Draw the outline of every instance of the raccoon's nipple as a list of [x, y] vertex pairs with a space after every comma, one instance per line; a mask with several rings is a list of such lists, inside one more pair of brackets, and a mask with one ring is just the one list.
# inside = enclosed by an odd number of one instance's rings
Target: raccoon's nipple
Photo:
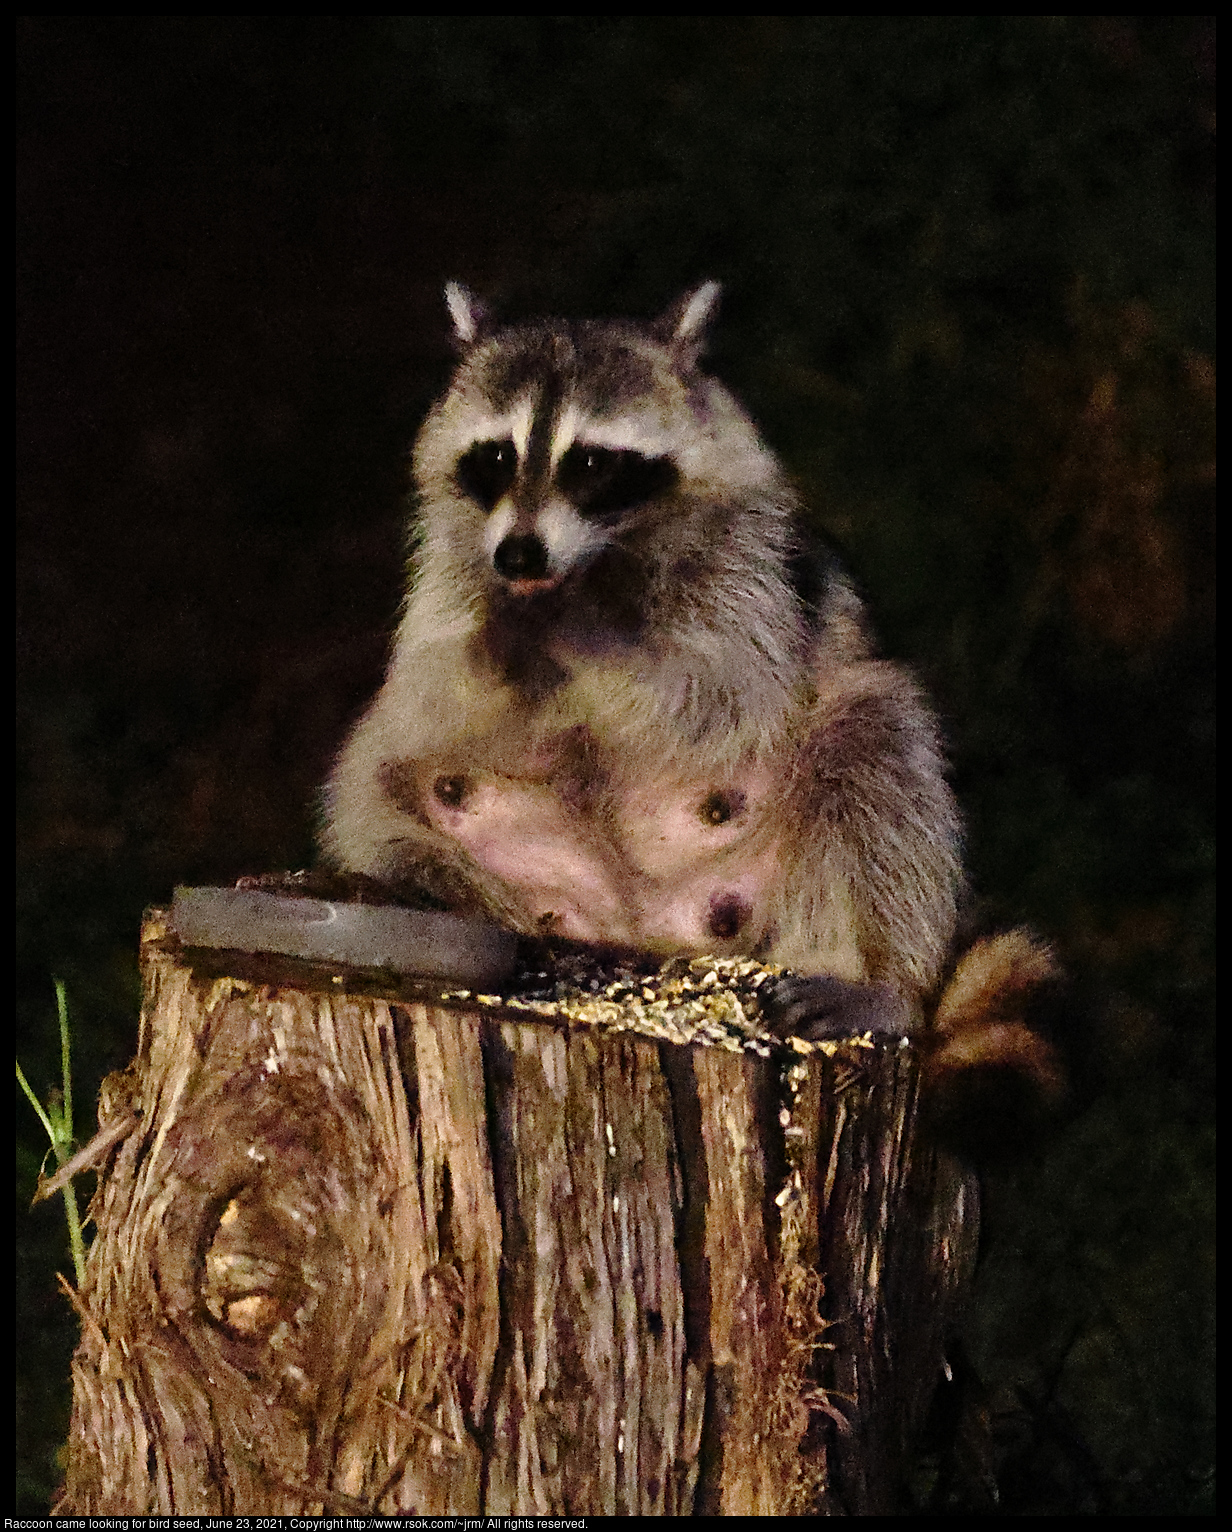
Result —
[[733, 891], [713, 894], [710, 901], [709, 934], [722, 939], [731, 939], [738, 935], [752, 913], [752, 906], [748, 900]]
[[464, 776], [447, 776], [443, 775], [436, 778], [433, 784], [433, 794], [440, 803], [450, 808], [458, 808], [463, 806], [469, 790], [469, 783]]
[[742, 814], [746, 804], [745, 794], [738, 790], [716, 790], [711, 792], [699, 807], [698, 816], [704, 824], [719, 826]]
[[549, 552], [543, 540], [536, 534], [511, 534], [503, 539], [497, 547], [493, 556], [493, 564], [498, 573], [516, 590], [520, 587], [530, 590], [541, 586], [549, 580]]

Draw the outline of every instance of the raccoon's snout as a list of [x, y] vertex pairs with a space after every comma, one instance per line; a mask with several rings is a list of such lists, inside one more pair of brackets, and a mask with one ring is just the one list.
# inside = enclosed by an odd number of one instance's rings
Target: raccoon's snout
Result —
[[547, 547], [541, 537], [535, 534], [507, 535], [497, 547], [493, 556], [493, 564], [499, 574], [512, 583], [545, 581], [549, 575], [549, 555]]

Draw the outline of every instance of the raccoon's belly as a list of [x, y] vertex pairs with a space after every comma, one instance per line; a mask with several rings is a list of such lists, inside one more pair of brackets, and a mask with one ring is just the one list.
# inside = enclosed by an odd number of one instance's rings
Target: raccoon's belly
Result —
[[747, 951], [766, 938], [772, 893], [781, 863], [777, 838], [766, 834], [763, 811], [769, 800], [766, 782], [749, 778], [717, 788], [709, 785], [651, 782], [624, 789], [613, 785], [594, 802], [580, 802], [571, 786], [475, 772], [464, 776], [438, 776], [424, 806], [428, 820], [464, 848], [473, 860], [521, 896], [524, 926], [579, 940], [609, 942], [656, 951]]

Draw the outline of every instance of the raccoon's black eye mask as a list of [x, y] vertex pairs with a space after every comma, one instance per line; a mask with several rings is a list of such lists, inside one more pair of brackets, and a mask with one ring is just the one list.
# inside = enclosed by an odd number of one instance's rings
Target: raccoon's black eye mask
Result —
[[599, 520], [614, 518], [635, 507], [670, 491], [677, 481], [678, 471], [669, 457], [651, 458], [630, 449], [619, 450], [576, 443], [564, 453], [556, 473], [556, 484], [582, 515]]
[[[648, 457], [634, 450], [575, 444], [565, 451], [555, 473], [556, 487], [583, 515], [596, 520], [615, 519], [635, 507], [672, 490], [679, 474], [670, 457]], [[476, 443], [459, 460], [456, 475], [460, 488], [490, 512], [515, 483], [518, 470], [518, 454], [512, 439]]]
[[459, 487], [490, 512], [512, 486], [516, 477], [518, 460], [516, 448], [512, 440], [507, 439], [500, 441], [488, 441], [475, 444], [459, 459], [456, 474]]

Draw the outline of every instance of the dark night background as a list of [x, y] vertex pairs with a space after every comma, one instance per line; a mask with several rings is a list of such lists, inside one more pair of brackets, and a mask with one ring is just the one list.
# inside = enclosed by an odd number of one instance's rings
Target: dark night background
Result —
[[[36, 18], [19, 22], [19, 1059], [41, 1093], [58, 1075], [52, 975], [65, 978], [74, 1016], [79, 1137], [88, 1137], [98, 1079], [130, 1058], [136, 1039], [138, 917], [175, 885], [303, 864], [312, 854], [314, 793], [350, 722], [378, 684], [401, 589], [406, 445], [450, 367], [441, 283], [459, 276], [507, 311], [651, 315], [703, 276], [726, 283], [711, 363], [743, 395], [867, 587], [885, 649], [913, 665], [938, 701], [969, 823], [971, 874], [989, 917], [1029, 921], [1055, 941], [1087, 997], [1072, 1027], [1074, 1097], [1051, 1139], [989, 1175], [984, 1261], [964, 1347], [986, 1390], [987, 1458], [930, 1502], [936, 1459], [914, 1471], [919, 1508], [990, 1510], [993, 1479], [1009, 1513], [1209, 1513], [1213, 1506], [1211, 1187], [1213, 1176], [1213, 22], [1200, 18]], [[42, 1511], [58, 1479], [76, 1321], [52, 1274], [70, 1269], [59, 1201], [29, 1211], [41, 1130], [18, 1096], [19, 1507]]]

